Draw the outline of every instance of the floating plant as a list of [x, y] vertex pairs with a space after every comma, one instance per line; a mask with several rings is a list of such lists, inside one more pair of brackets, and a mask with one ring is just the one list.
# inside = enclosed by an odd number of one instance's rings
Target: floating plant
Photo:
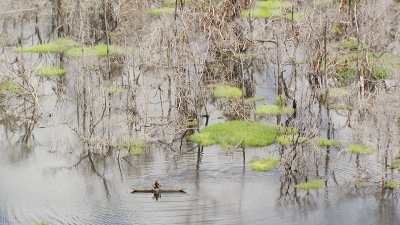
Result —
[[396, 180], [388, 180], [390, 181], [386, 181], [384, 185], [384, 187], [388, 189], [392, 189], [392, 190], [400, 188], [400, 181]]
[[276, 105], [268, 104], [270, 105], [264, 105], [257, 107], [256, 112], [257, 115], [264, 115], [273, 116], [290, 114], [294, 112], [294, 109], [289, 107]]
[[320, 189], [324, 187], [325, 185], [325, 184], [324, 180], [315, 180], [307, 182], [297, 184], [295, 187], [299, 189], [307, 191], [312, 190]]
[[171, 7], [160, 7], [158, 8], [151, 8], [146, 10], [146, 13], [152, 16], [156, 16], [169, 15], [174, 13], [175, 12], [175, 8]]
[[270, 126], [260, 123], [248, 121], [226, 121], [228, 122], [214, 124], [207, 127], [203, 129], [198, 133], [193, 134], [190, 138], [190, 140], [198, 144], [205, 146], [217, 144], [223, 146], [229, 146], [252, 147], [260, 147], [267, 146], [273, 144], [277, 134], [277, 130]]
[[328, 97], [336, 98], [340, 98], [347, 97], [349, 95], [349, 91], [345, 88], [329, 88], [328, 93]]
[[152, 16], [156, 16], [167, 15], [173, 14], [175, 12], [175, 8], [176, 0], [166, 0], [164, 1], [163, 1], [160, 7], [152, 8], [146, 10], [146, 13]]
[[337, 140], [324, 138], [319, 138], [318, 141], [318, 146], [328, 148], [333, 147], [335, 148], [340, 147], [340, 143]]
[[348, 152], [352, 153], [353, 154], [366, 155], [374, 153], [374, 150], [368, 146], [363, 145], [359, 144], [350, 144], [348, 147]]
[[263, 19], [282, 16], [283, 15], [282, 10], [283, 9], [290, 7], [292, 5], [288, 2], [286, 1], [276, 0], [272, 0], [264, 1], [258, 0], [260, 1], [256, 1], [255, 7], [252, 9], [247, 10], [243, 10], [241, 14], [242, 17], [253, 17], [259, 19]]
[[91, 47], [77, 47], [69, 49], [65, 54], [70, 57], [74, 57], [93, 56], [101, 57], [112, 56], [117, 56], [126, 55], [128, 50], [127, 49], [120, 46], [115, 45], [111, 45], [102, 44]]
[[142, 155], [144, 152], [145, 146], [145, 142], [142, 140], [129, 140], [120, 144], [116, 145], [117, 148], [121, 148], [126, 150], [133, 155], [138, 156]]
[[397, 158], [393, 160], [390, 166], [391, 169], [400, 169], [400, 158]]
[[30, 47], [26, 47], [20, 48], [17, 49], [17, 52], [27, 53], [46, 54], [51, 54], [62, 53], [69, 49], [74, 47], [78, 44], [72, 40], [68, 39], [60, 39], [46, 44], [41, 44]]
[[390, 74], [389, 70], [387, 68], [380, 66], [374, 65], [372, 68], [372, 78], [375, 80], [383, 80], [388, 78]]
[[307, 142], [307, 138], [297, 135], [281, 135], [276, 138], [276, 142], [281, 145], [293, 145], [297, 143], [299, 144], [303, 144], [303, 143]]
[[39, 76], [51, 78], [54, 77], [62, 77], [64, 76], [66, 72], [63, 68], [57, 67], [43, 67], [37, 70], [37, 75]]
[[368, 46], [364, 43], [360, 42], [360, 47], [357, 39], [353, 37], [351, 37], [338, 43], [337, 47], [341, 49], [349, 50], [352, 51], [359, 50], [361, 48], [365, 48]]
[[278, 131], [279, 135], [298, 135], [299, 132], [297, 128], [293, 127], [289, 127], [281, 125], [278, 125], [274, 126], [277, 131]]
[[18, 84], [13, 81], [7, 80], [0, 82], [0, 94], [17, 94], [21, 92], [22, 90], [22, 89]]
[[258, 160], [254, 160], [250, 161], [250, 168], [254, 171], [262, 172], [266, 172], [271, 170], [275, 168], [279, 163], [280, 162], [279, 160], [272, 157], [266, 157], [268, 158]]
[[238, 98], [242, 96], [242, 90], [236, 87], [225, 85], [217, 85], [216, 87], [215, 85], [213, 92], [213, 96], [217, 98]]
[[111, 87], [107, 87], [105, 88], [108, 93], [115, 94], [120, 94], [125, 93], [129, 90], [126, 88], [125, 88], [114, 86], [109, 86]]

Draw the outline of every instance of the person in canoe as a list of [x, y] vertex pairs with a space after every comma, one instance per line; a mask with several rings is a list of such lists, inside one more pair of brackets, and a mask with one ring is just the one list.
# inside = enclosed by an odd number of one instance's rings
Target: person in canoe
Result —
[[157, 200], [161, 197], [160, 190], [161, 186], [158, 180], [156, 180], [152, 186], [153, 190], [153, 195], [154, 193], [153, 198], [155, 198]]
[[153, 185], [153, 189], [156, 190], [156, 189], [160, 189], [161, 186], [158, 180], [156, 180]]

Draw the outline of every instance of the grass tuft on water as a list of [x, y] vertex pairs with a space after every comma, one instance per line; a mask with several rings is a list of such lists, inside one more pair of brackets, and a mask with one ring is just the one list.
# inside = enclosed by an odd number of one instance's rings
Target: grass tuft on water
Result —
[[278, 165], [280, 161], [279, 160], [272, 157], [266, 157], [268, 158], [258, 160], [254, 160], [250, 161], [250, 168], [254, 171], [261, 172], [265, 172], [269, 171], [273, 169]]
[[175, 8], [169, 7], [161, 7], [159, 8], [151, 8], [146, 10], [146, 13], [152, 16], [156, 16], [169, 15], [173, 14], [175, 12]]
[[203, 129], [198, 133], [193, 134], [190, 138], [191, 141], [200, 145], [207, 146], [216, 144], [222, 146], [229, 146], [252, 147], [260, 147], [267, 146], [273, 144], [277, 135], [277, 130], [273, 127], [260, 123], [248, 121], [226, 121], [228, 122], [219, 123], [211, 125]]
[[16, 83], [14, 81], [6, 80], [0, 82], [0, 94], [18, 94], [22, 92], [22, 88]]
[[113, 45], [100, 44], [92, 47], [77, 47], [69, 49], [65, 54], [70, 57], [75, 57], [94, 56], [100, 57], [113, 56], [122, 56], [127, 54], [127, 50], [121, 46]]
[[116, 147], [119, 148], [127, 150], [127, 151], [133, 155], [138, 156], [143, 155], [145, 147], [145, 142], [142, 140], [131, 139], [117, 145]]
[[294, 135], [283, 135], [279, 136], [276, 138], [276, 142], [281, 145], [293, 145], [297, 143], [299, 144], [303, 144], [303, 143], [307, 142], [307, 138], [299, 136], [298, 134]]
[[307, 182], [297, 184], [295, 187], [299, 189], [307, 191], [311, 190], [315, 190], [319, 189], [324, 188], [325, 184], [324, 180], [315, 180]]
[[216, 98], [240, 98], [242, 95], [242, 90], [236, 87], [225, 85], [217, 85], [216, 87], [215, 85], [213, 92], [213, 96]]
[[390, 168], [393, 169], [400, 169], [400, 159], [398, 158], [394, 159], [391, 163]]
[[75, 41], [68, 39], [60, 39], [46, 44], [41, 44], [30, 47], [26, 47], [20, 48], [17, 49], [17, 52], [26, 53], [47, 54], [53, 54], [62, 53], [67, 50], [76, 46], [78, 45]]
[[272, 0], [264, 1], [258, 0], [260, 1], [256, 1], [255, 7], [252, 9], [247, 10], [243, 10], [241, 14], [242, 17], [253, 17], [259, 19], [266, 19], [274, 17], [278, 17], [283, 15], [283, 9], [290, 7], [291, 5], [289, 2], [280, 0]]
[[400, 181], [396, 180], [388, 180], [390, 181], [386, 181], [384, 185], [384, 187], [388, 189], [392, 189], [392, 190], [400, 188]]
[[43, 67], [37, 70], [37, 75], [43, 77], [51, 78], [56, 77], [61, 77], [65, 76], [66, 72], [63, 68], [57, 67]]
[[352, 37], [351, 37], [338, 43], [338, 48], [347, 50], [354, 51], [359, 50], [361, 48], [365, 48], [368, 46], [364, 43], [360, 42], [360, 47], [356, 38]]
[[282, 115], [286, 115], [294, 112], [294, 109], [289, 107], [276, 105], [268, 104], [266, 105], [264, 105], [257, 107], [256, 112], [257, 115], [273, 116]]
[[368, 155], [374, 153], [374, 150], [368, 146], [359, 144], [350, 144], [348, 147], [348, 152], [352, 153], [353, 154]]
[[115, 94], [122, 94], [127, 92], [129, 90], [126, 88], [114, 86], [109, 86], [111, 87], [107, 87], [105, 88], [108, 93]]
[[340, 143], [337, 140], [324, 138], [319, 138], [318, 141], [318, 146], [327, 148], [332, 147], [336, 147], [334, 148], [340, 147]]

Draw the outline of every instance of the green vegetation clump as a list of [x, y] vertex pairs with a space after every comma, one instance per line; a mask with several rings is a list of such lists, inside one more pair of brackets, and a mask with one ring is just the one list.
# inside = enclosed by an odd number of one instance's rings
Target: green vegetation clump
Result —
[[328, 96], [330, 97], [337, 98], [341, 98], [345, 97], [349, 95], [349, 91], [347, 89], [343, 88], [329, 88], [328, 92]]
[[238, 98], [242, 96], [242, 90], [236, 87], [225, 85], [218, 85], [214, 88], [213, 92], [213, 96], [217, 98]]
[[267, 0], [269, 1], [257, 0], [255, 6], [253, 9], [245, 10], [243, 10], [241, 14], [242, 17], [253, 17], [259, 19], [263, 19], [282, 16], [282, 9], [288, 8], [292, 5], [289, 2], [280, 0]]
[[62, 77], [64, 76], [66, 72], [63, 68], [57, 67], [43, 67], [37, 70], [37, 75], [39, 76], [51, 78], [52, 77]]
[[359, 144], [350, 144], [348, 147], [348, 152], [352, 153], [353, 154], [357, 154], [366, 155], [374, 153], [374, 150], [371, 148], [367, 146]]
[[118, 145], [115, 147], [124, 149], [126, 150], [133, 155], [138, 156], [142, 155], [144, 152], [145, 146], [145, 142], [142, 140], [129, 140]]
[[21, 93], [22, 89], [18, 84], [13, 81], [7, 80], [0, 82], [0, 94], [16, 94]]
[[390, 181], [386, 181], [384, 185], [385, 188], [390, 189], [396, 189], [400, 188], [400, 181], [396, 180], [388, 180]]
[[319, 138], [318, 143], [318, 145], [321, 147], [325, 147], [327, 148], [332, 147], [336, 147], [334, 148], [340, 147], [340, 143], [337, 140], [324, 138]]
[[278, 125], [274, 126], [276, 130], [277, 130], [279, 135], [298, 135], [299, 132], [297, 128], [293, 127], [289, 127], [281, 125]]
[[91, 47], [77, 47], [69, 49], [65, 54], [70, 57], [74, 57], [93, 56], [101, 57], [112, 56], [117, 56], [126, 55], [127, 51], [127, 50], [120, 46], [114, 45], [112, 45], [101, 44]]
[[276, 142], [281, 145], [293, 145], [297, 143], [299, 144], [303, 144], [303, 143], [307, 142], [307, 138], [300, 136], [297, 134], [295, 135], [283, 135], [279, 136], [276, 138]]
[[284, 115], [289, 114], [294, 112], [294, 109], [289, 107], [276, 105], [263, 105], [256, 108], [256, 114], [261, 115], [271, 115], [269, 116]]
[[297, 184], [295, 187], [299, 189], [307, 191], [312, 190], [320, 189], [324, 187], [325, 185], [325, 184], [324, 180], [315, 180], [307, 182]]
[[175, 12], [175, 8], [169, 7], [161, 7], [159, 8], [151, 8], [146, 10], [146, 13], [152, 16], [156, 16], [167, 15], [173, 14]]
[[375, 80], [383, 80], [388, 78], [390, 73], [387, 68], [380, 66], [375, 66], [377, 65], [373, 66], [372, 71], [372, 78]]
[[349, 39], [344, 40], [338, 44], [338, 46], [341, 50], [342, 49], [353, 51], [359, 50], [361, 48], [365, 48], [368, 46], [364, 43], [360, 42], [360, 47], [356, 38], [352, 37], [348, 38]]
[[205, 146], [217, 144], [223, 146], [259, 147], [267, 146], [273, 144], [277, 135], [277, 130], [270, 126], [260, 123], [248, 121], [228, 121], [223, 123], [214, 124], [203, 129], [198, 133], [196, 133], [190, 137], [190, 140], [198, 144]]
[[106, 91], [109, 93], [114, 94], [120, 94], [125, 93], [129, 90], [128, 89], [120, 87], [112, 86], [108, 87], [106, 87]]
[[345, 67], [338, 68], [336, 71], [339, 76], [339, 79], [344, 83], [348, 83], [350, 81], [355, 79], [356, 69], [352, 66], [343, 66]]
[[51, 54], [62, 53], [69, 49], [74, 47], [78, 44], [72, 40], [68, 39], [60, 39], [46, 44], [41, 44], [30, 47], [22, 48], [18, 48], [17, 50], [18, 52], [27, 53], [46, 54]]
[[252, 160], [250, 163], [250, 168], [254, 171], [262, 172], [266, 172], [271, 170], [275, 168], [279, 163], [280, 162], [279, 160], [272, 157], [267, 157], [267, 158], [259, 160]]
[[393, 160], [390, 166], [391, 169], [400, 169], [400, 158], [397, 158]]

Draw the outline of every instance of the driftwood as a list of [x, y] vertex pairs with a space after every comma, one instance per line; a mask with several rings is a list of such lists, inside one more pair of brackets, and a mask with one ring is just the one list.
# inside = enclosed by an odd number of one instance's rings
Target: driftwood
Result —
[[[182, 189], [159, 189], [158, 192], [161, 193], [187, 193]], [[153, 189], [138, 189], [132, 188], [131, 193], [153, 193], [156, 191]]]

